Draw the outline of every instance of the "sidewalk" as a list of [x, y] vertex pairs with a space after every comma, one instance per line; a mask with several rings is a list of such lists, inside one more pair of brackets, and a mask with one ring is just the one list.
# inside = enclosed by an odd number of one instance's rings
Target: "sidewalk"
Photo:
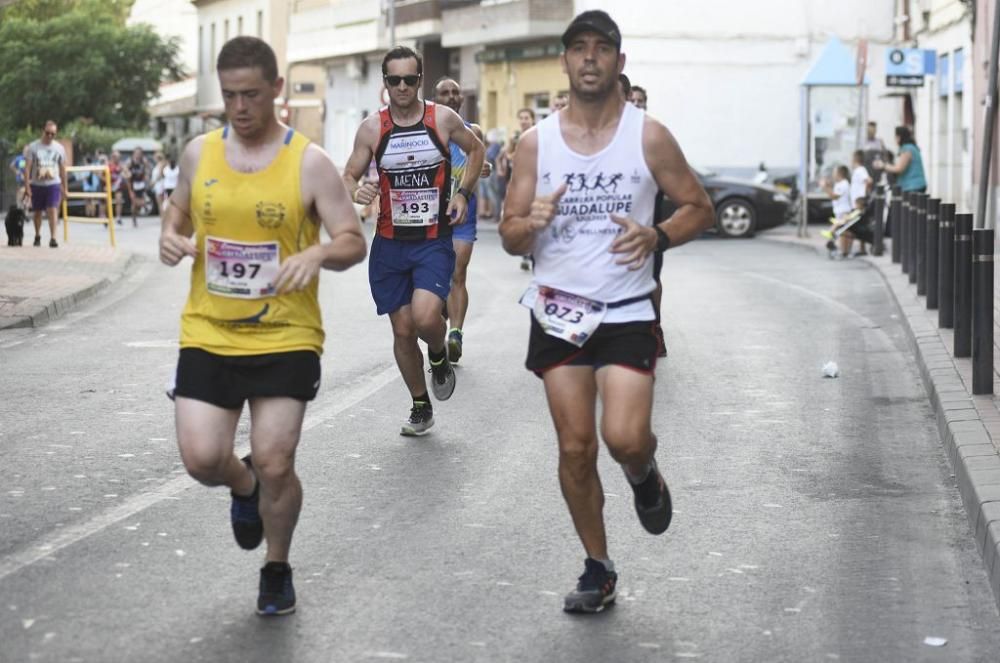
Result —
[[[938, 311], [926, 309], [926, 298], [917, 296], [915, 284], [911, 284], [899, 265], [891, 262], [891, 239], [887, 239], [885, 255], [855, 258], [867, 262], [880, 273], [896, 301], [909, 332], [909, 341], [936, 415], [939, 433], [950, 461], [962, 500], [996, 599], [1000, 606], [1000, 452], [1000, 405], [996, 394], [1000, 391], [1000, 350], [994, 345], [994, 395], [972, 396], [972, 359], [953, 358], [953, 330], [938, 329]], [[796, 227], [784, 226], [760, 234], [754, 241], [769, 241], [797, 245], [826, 256], [825, 239], [820, 236], [821, 226], [810, 226], [808, 238], [798, 238]], [[994, 342], [1000, 339], [999, 315], [1000, 297], [994, 296]]]
[[125, 273], [133, 259], [132, 254], [124, 250], [82, 243], [62, 244], [57, 248], [31, 246], [31, 230], [25, 236], [27, 246], [7, 247], [5, 235], [1, 235], [0, 256], [0, 329], [38, 326], [65, 313], [78, 303], [120, 279]]

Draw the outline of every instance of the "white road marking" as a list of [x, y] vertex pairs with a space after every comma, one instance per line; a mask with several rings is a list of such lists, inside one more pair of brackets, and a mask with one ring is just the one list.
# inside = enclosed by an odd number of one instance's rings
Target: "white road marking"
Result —
[[[117, 506], [101, 513], [82, 523], [53, 530], [45, 539], [39, 542], [29, 543], [21, 550], [0, 558], [0, 581], [13, 574], [65, 548], [164, 500], [179, 499], [177, 495], [198, 484], [185, 473], [170, 480], [154, 490], [132, 496]], [[381, 371], [342, 392], [330, 391], [324, 399], [327, 403], [308, 412], [301, 427], [304, 433], [334, 416], [353, 407], [392, 382], [401, 379], [394, 362]], [[246, 449], [238, 450], [239, 455], [246, 453]]]

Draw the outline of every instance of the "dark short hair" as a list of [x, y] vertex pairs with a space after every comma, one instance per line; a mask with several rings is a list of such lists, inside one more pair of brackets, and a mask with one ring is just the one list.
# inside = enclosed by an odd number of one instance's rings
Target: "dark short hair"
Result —
[[626, 98], [631, 95], [632, 87], [630, 81], [627, 75], [623, 73], [621, 73], [618, 78], [625, 96]]
[[238, 36], [228, 41], [222, 46], [217, 59], [216, 68], [221, 71], [243, 68], [259, 68], [264, 79], [273, 84], [278, 79], [278, 70], [276, 57], [272, 48], [264, 41], [258, 38], [250, 36]]
[[865, 158], [865, 155], [863, 150], [855, 150], [853, 153], [853, 158], [858, 160], [858, 161], [863, 163]]
[[912, 131], [909, 127], [901, 125], [895, 128], [895, 134], [900, 140], [900, 145], [911, 144], [916, 146]]
[[850, 172], [847, 166], [843, 165], [840, 165], [836, 167], [836, 172], [846, 179], [850, 179]]
[[877, 127], [877, 123], [874, 121], [868, 121], [867, 125], [871, 127]]
[[648, 102], [648, 94], [645, 88], [641, 86], [637, 85], [631, 85], [631, 92], [640, 92]]
[[382, 63], [382, 71], [383, 77], [388, 75], [387, 68], [388, 61], [399, 59], [407, 59], [412, 58], [416, 60], [417, 64], [417, 74], [422, 76], [423, 71], [422, 64], [422, 58], [417, 52], [410, 48], [405, 46], [396, 46], [387, 52], [384, 57]]
[[528, 113], [531, 117], [533, 122], [536, 119], [536, 115], [533, 109], [525, 107], [526, 108], [522, 108], [517, 111], [517, 115], [519, 115], [523, 112], [524, 112]]

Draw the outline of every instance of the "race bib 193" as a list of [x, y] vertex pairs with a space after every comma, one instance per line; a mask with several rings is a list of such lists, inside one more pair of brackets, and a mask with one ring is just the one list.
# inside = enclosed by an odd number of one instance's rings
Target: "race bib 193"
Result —
[[434, 225], [438, 222], [439, 204], [441, 190], [434, 188], [427, 189], [390, 189], [390, 197], [393, 226], [427, 226]]
[[275, 282], [280, 266], [280, 254], [278, 242], [244, 243], [216, 237], [206, 236], [205, 243], [206, 285], [209, 293], [226, 297], [245, 299], [256, 299], [275, 295]]
[[603, 320], [607, 311], [605, 303], [596, 301], [553, 288], [539, 285], [532, 310], [536, 320], [545, 332], [551, 336], [562, 339], [580, 347], [591, 337]]

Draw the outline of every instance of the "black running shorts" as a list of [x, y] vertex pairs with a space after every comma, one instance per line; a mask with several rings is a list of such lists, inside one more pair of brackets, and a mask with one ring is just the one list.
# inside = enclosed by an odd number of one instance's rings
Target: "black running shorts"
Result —
[[241, 409], [246, 400], [258, 397], [286, 397], [309, 402], [315, 398], [319, 388], [321, 372], [319, 355], [312, 351], [297, 351], [258, 355], [230, 356], [218, 355], [196, 348], [185, 348], [180, 350], [173, 395], [207, 402], [225, 409]]
[[560, 366], [588, 366], [598, 369], [607, 365], [618, 365], [651, 374], [655, 371], [658, 346], [654, 331], [655, 321], [647, 321], [620, 323], [604, 323], [599, 326], [592, 337], [581, 347], [547, 334], [534, 318], [530, 312], [531, 326], [526, 367], [540, 377], [547, 370]]

